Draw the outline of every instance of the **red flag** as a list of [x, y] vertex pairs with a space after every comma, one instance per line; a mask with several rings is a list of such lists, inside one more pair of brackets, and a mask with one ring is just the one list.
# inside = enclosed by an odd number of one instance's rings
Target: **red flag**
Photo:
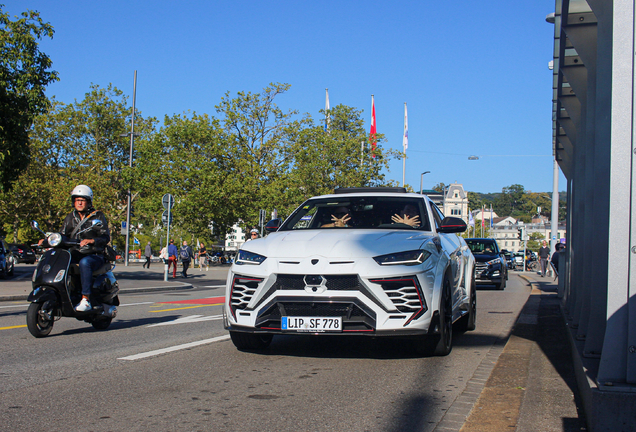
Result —
[[377, 143], [376, 134], [376, 117], [375, 113], [374, 98], [372, 94], [372, 114], [370, 131], [370, 135], [369, 139], [371, 146], [372, 153], [372, 157], [375, 158], [375, 151]]

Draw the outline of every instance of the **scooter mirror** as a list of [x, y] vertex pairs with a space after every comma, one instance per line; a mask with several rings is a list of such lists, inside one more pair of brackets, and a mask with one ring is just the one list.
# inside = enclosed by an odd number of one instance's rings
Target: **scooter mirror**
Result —
[[46, 236], [46, 235], [39, 227], [38, 221], [32, 220], [30, 224], [32, 228], [38, 231], [44, 235]]
[[101, 228], [103, 225], [102, 221], [100, 220], [92, 220], [91, 223], [93, 228]]

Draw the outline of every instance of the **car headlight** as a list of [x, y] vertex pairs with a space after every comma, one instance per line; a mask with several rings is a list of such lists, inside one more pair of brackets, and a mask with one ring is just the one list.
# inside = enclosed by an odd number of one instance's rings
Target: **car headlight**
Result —
[[61, 243], [62, 239], [62, 237], [60, 233], [54, 233], [50, 235], [47, 240], [50, 246], [52, 247], [56, 247]]
[[487, 262], [488, 265], [493, 266], [501, 264], [501, 261], [497, 258], [498, 259], [494, 259]]
[[238, 265], [245, 264], [259, 265], [266, 260], [266, 257], [255, 253], [243, 250], [239, 250], [236, 262]]
[[416, 250], [412, 251], [399, 252], [380, 256], [372, 258], [379, 264], [382, 265], [417, 265], [421, 264], [431, 255], [430, 252], [423, 250]]

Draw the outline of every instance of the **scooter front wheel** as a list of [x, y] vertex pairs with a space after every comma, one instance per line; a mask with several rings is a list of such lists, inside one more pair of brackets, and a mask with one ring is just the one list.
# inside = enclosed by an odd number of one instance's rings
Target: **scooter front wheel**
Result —
[[42, 312], [43, 303], [31, 303], [27, 311], [27, 326], [29, 331], [34, 337], [39, 338], [49, 335], [54, 325], [54, 319], [52, 315], [48, 314], [51, 319], [47, 319]]
[[101, 318], [103, 319], [96, 320], [91, 322], [92, 326], [97, 330], [105, 330], [110, 326], [112, 319], [113, 318]]

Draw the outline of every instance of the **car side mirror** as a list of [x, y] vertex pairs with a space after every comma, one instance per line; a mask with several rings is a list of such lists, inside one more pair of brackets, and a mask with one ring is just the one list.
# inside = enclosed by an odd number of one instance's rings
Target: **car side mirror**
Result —
[[265, 226], [265, 230], [270, 233], [275, 232], [279, 229], [282, 224], [282, 223], [281, 219], [273, 219], [268, 222]]
[[451, 217], [445, 217], [442, 221], [440, 227], [436, 230], [440, 233], [459, 233], [463, 232], [467, 229], [467, 225], [461, 218]]

